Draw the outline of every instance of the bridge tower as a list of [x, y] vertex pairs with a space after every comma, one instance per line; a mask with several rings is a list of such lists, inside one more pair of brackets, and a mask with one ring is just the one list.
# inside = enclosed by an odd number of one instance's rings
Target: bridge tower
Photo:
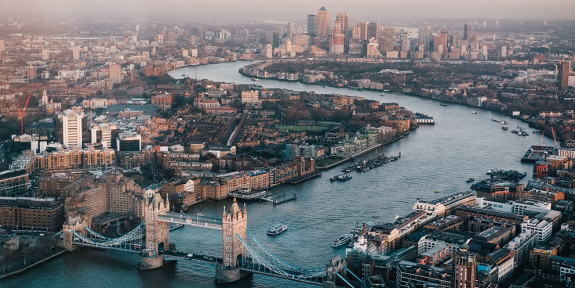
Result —
[[146, 235], [145, 233], [146, 246], [142, 253], [141, 261], [139, 269], [142, 270], [146, 270], [158, 268], [163, 265], [163, 256], [159, 255], [159, 253], [169, 249], [169, 222], [157, 221], [158, 215], [169, 212], [169, 202], [167, 196], [164, 202], [159, 192], [156, 192], [149, 202], [147, 207], [145, 209], [145, 221]]
[[244, 210], [242, 211], [234, 198], [232, 206], [226, 214], [225, 206], [222, 219], [223, 243], [223, 266], [216, 268], [216, 283], [227, 283], [234, 282], [251, 273], [248, 273], [240, 270], [237, 262], [240, 257], [243, 259], [246, 254], [246, 250], [237, 235], [246, 240], [247, 216], [247, 212], [244, 203]]
[[77, 215], [74, 217], [70, 216], [67, 221], [63, 226], [62, 232], [63, 236], [63, 246], [66, 250], [70, 251], [74, 251], [77, 247], [73, 243], [73, 236], [74, 238], [73, 231], [78, 233], [83, 236], [87, 235], [84, 227], [90, 227], [91, 220], [89, 216], [83, 216]]

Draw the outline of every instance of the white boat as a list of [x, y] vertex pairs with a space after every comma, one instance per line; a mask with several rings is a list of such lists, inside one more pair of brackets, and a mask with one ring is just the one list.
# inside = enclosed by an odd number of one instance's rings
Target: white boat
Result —
[[340, 237], [335, 240], [331, 246], [335, 248], [339, 247], [348, 243], [353, 239], [353, 235], [351, 234], [345, 234], [345, 235]]
[[250, 79], [253, 81], [259, 81], [259, 79], [255, 78]]

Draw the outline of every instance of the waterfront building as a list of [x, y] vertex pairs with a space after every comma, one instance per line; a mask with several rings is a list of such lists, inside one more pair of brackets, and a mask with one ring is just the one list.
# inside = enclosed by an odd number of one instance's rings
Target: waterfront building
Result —
[[430, 215], [434, 215], [440, 217], [451, 212], [456, 208], [462, 205], [476, 205], [476, 198], [472, 192], [467, 192], [465, 193], [458, 193], [451, 195], [432, 200], [418, 200], [415, 204], [413, 208], [415, 210], [421, 210], [426, 211]]
[[331, 155], [333, 156], [353, 154], [353, 153], [358, 152], [374, 145], [377, 144], [377, 135], [368, 130], [364, 133], [356, 132], [355, 136], [346, 135], [345, 139], [331, 147]]
[[0, 197], [0, 226], [3, 228], [23, 230], [42, 230], [56, 233], [61, 230], [65, 220], [64, 213], [64, 205], [60, 202], [53, 198], [14, 197]]

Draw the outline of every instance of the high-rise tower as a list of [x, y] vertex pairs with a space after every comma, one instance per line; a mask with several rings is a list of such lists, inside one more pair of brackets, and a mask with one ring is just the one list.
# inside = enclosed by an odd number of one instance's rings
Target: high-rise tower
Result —
[[316, 36], [319, 37], [323, 40], [328, 39], [329, 36], [330, 22], [329, 12], [322, 6], [317, 13], [316, 24]]
[[475, 278], [477, 267], [476, 255], [474, 253], [468, 252], [469, 246], [466, 244], [462, 244], [458, 252], [454, 253], [454, 257], [452, 265], [452, 288], [475, 288]]
[[463, 39], [464, 40], [469, 41], [471, 37], [471, 25], [469, 24], [464, 24]]
[[564, 62], [560, 62], [557, 66], [558, 67], [557, 78], [557, 85], [558, 89], [564, 90], [568, 88], [568, 80], [570, 72], [570, 61], [562, 61]]

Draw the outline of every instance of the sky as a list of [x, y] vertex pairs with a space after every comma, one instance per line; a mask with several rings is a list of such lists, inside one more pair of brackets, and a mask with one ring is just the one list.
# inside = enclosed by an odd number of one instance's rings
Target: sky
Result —
[[306, 14], [317, 10], [324, 5], [333, 18], [337, 12], [348, 12], [351, 20], [357, 20], [360, 14], [365, 21], [374, 21], [378, 19], [403, 18], [417, 19], [426, 18], [483, 19], [527, 19], [552, 21], [557, 20], [575, 20], [575, 0], [392, 0], [361, 0], [357, 1], [345, 0], [186, 0], [0, 0], [0, 13], [7, 15], [30, 13], [41, 16], [59, 16], [78, 15], [103, 16], [109, 14], [131, 17], [176, 16], [187, 16], [193, 18], [207, 17], [212, 18], [222, 17], [231, 18], [256, 18], [284, 20], [291, 19], [305, 19]]

